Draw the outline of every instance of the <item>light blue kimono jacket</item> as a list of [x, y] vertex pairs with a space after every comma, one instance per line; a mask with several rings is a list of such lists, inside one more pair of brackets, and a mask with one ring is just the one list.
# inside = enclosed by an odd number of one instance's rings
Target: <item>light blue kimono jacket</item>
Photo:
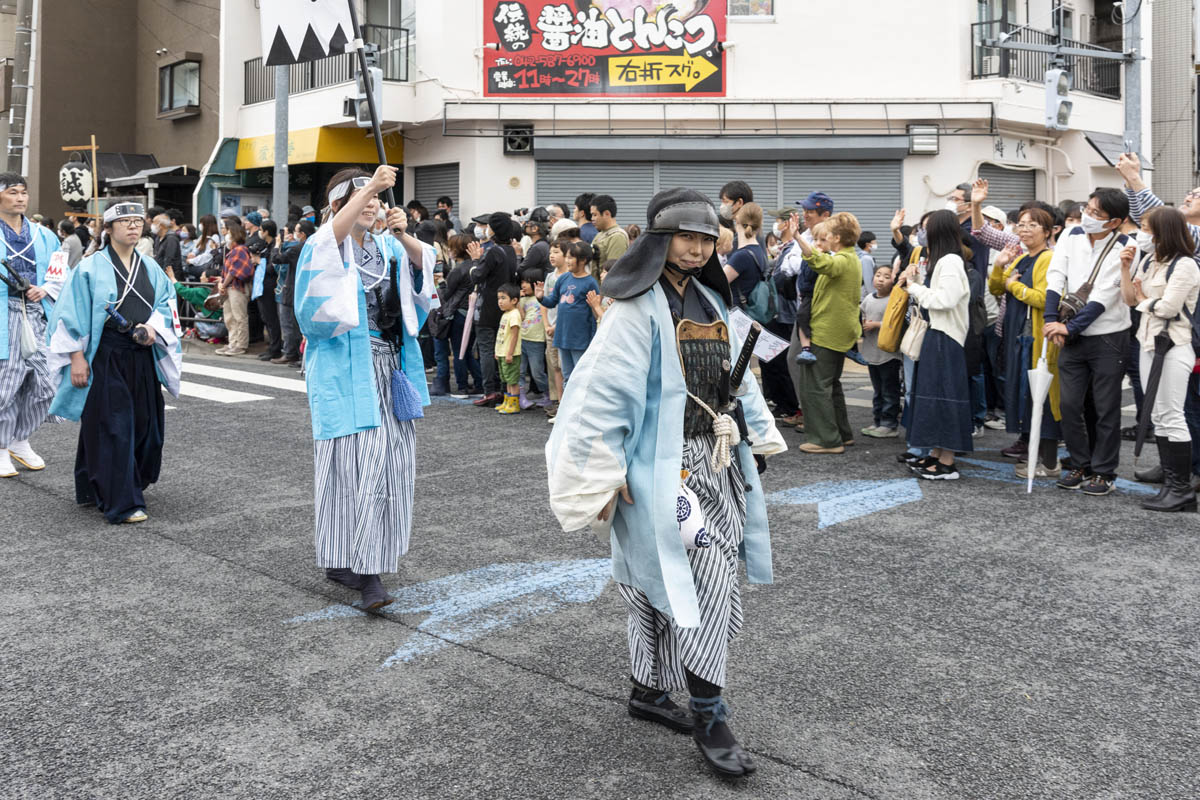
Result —
[[[295, 313], [300, 328], [306, 338], [305, 369], [314, 440], [322, 440], [342, 437], [380, 426], [381, 421], [370, 342], [365, 291], [358, 274], [349, 235], [340, 247], [334, 239], [331, 224], [324, 225], [306, 242], [296, 265]], [[371, 235], [386, 264], [396, 257], [403, 315], [402, 368], [417, 390], [424, 406], [430, 403], [423, 362], [417, 336], [428, 315], [432, 293], [432, 275], [437, 253], [425, 244], [422, 269], [414, 271], [402, 244], [392, 235]]]
[[[88, 386], [81, 388], [74, 387], [70, 379], [70, 353], [83, 352], [91, 368], [108, 317], [105, 306], [118, 300], [118, 280], [106, 249], [85, 258], [69, 273], [48, 320], [46, 334], [49, 351], [47, 360], [50, 370], [59, 374], [60, 383], [49, 413], [73, 420], [80, 419], [94, 376], [89, 370]], [[143, 257], [142, 262], [154, 289], [154, 310], [146, 324], [155, 332], [154, 353], [156, 372], [159, 381], [173, 397], [179, 397], [182, 359], [181, 336], [174, 285], [153, 259]]]
[[[670, 308], [659, 284], [634, 299], [616, 301], [605, 314], [595, 338], [573, 372], [546, 448], [551, 506], [565, 532], [597, 525], [596, 518], [620, 486], [627, 483], [634, 503], [617, 502], [611, 529], [613, 579], [644, 591], [652, 604], [682, 627], [698, 627], [700, 616], [691, 569], [680, 536], [676, 513], [683, 453], [683, 422], [687, 395]], [[770, 455], [787, 450], [753, 376], [750, 372], [735, 390], [742, 402], [753, 448], [743, 441], [735, 449], [748, 486], [744, 540], [740, 552], [752, 583], [770, 583], [773, 577], [766, 506], [753, 454]], [[697, 285], [728, 324], [727, 309], [716, 293]], [[742, 346], [731, 332], [731, 364]]]
[[[44, 226], [29, 220], [36, 266], [36, 285], [47, 290], [49, 296], [40, 301], [48, 318], [54, 305], [53, 300], [58, 294], [65, 276], [65, 262], [52, 268], [51, 263], [52, 258], [61, 245], [56, 235]], [[0, 302], [0, 360], [7, 360], [9, 356], [9, 311], [7, 302]], [[0, 235], [0, 262], [9, 257], [9, 251], [5, 238]], [[0, 291], [8, 291], [4, 285], [0, 285]]]

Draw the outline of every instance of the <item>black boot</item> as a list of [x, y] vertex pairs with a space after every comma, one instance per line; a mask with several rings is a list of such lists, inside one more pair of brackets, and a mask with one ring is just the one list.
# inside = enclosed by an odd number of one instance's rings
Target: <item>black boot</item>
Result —
[[446, 396], [450, 394], [449, 378], [439, 378], [435, 377], [428, 393], [432, 396]]
[[693, 696], [690, 700], [690, 707], [694, 715], [692, 734], [703, 757], [714, 770], [723, 776], [732, 777], [742, 777], [754, 773], [757, 767], [751, 755], [743, 749], [734, 736], [726, 721], [729, 716], [729, 709], [721, 696], [702, 698]]
[[1196, 493], [1190, 482], [1191, 464], [1191, 442], [1173, 442], [1161, 439], [1159, 443], [1164, 474], [1165, 493], [1159, 497], [1143, 502], [1142, 507], [1148, 510], [1170, 512], [1185, 511], [1194, 513], [1197, 509], [1197, 498]]
[[382, 608], [395, 600], [387, 593], [378, 575], [363, 575], [361, 609], [367, 611], [372, 611]]
[[[1159, 464], [1155, 467], [1144, 470], [1135, 471], [1135, 479], [1142, 482], [1155, 483], [1160, 483], [1163, 485], [1152, 500], [1159, 503], [1170, 491], [1170, 486], [1165, 479], [1165, 466], [1169, 458], [1168, 452], [1169, 442], [1166, 437], [1156, 437], [1155, 440], [1159, 458]], [[1158, 480], [1152, 480], [1155, 476]]]
[[631, 692], [627, 710], [632, 717], [655, 722], [679, 733], [692, 733], [692, 714], [673, 702], [668, 692], [646, 687], [631, 677], [634, 687]]
[[357, 574], [347, 568], [327, 568], [325, 571], [327, 579], [340, 584], [354, 590], [361, 590], [363, 585], [363, 576]]

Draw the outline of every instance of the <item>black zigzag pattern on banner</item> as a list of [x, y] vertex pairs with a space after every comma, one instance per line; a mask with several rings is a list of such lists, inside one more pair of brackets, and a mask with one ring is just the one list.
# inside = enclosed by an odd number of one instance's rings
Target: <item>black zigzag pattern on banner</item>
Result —
[[266, 66], [285, 65], [318, 60], [345, 51], [349, 41], [341, 25], [338, 25], [326, 47], [311, 26], [307, 27], [306, 32], [298, 53], [294, 53], [291, 44], [284, 35], [282, 28], [277, 28], [268, 57], [265, 62]]

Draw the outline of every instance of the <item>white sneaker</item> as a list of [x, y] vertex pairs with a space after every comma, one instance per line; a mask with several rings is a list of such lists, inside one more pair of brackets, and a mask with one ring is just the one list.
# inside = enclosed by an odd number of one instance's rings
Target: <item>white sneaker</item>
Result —
[[8, 452], [15, 460], [23, 466], [32, 471], [38, 471], [45, 468], [45, 462], [32, 448], [27, 440], [19, 442], [12, 443], [9, 448]]
[[[1061, 463], [1057, 462], [1052, 469], [1047, 469], [1040, 461], [1035, 464], [1034, 478], [1047, 478], [1057, 476], [1062, 472]], [[1015, 465], [1015, 473], [1018, 478], [1028, 479], [1028, 465], [1026, 461], [1022, 461]]]
[[7, 478], [16, 477], [18, 473], [11, 460], [10, 455], [8, 450], [0, 450], [0, 477]]

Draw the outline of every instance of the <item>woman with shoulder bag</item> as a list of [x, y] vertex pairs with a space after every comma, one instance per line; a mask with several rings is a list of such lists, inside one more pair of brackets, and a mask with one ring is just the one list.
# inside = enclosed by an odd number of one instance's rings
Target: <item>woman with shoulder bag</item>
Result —
[[[1121, 252], [1121, 285], [1123, 300], [1142, 313], [1136, 337], [1140, 345], [1140, 374], [1149, 376], [1156, 351], [1163, 354], [1161, 377], [1153, 402], [1151, 416], [1164, 477], [1164, 486], [1157, 496], [1142, 503], [1144, 509], [1159, 511], [1197, 511], [1196, 493], [1191, 484], [1191, 438], [1184, 413], [1188, 385], [1195, 363], [1192, 323], [1200, 290], [1200, 268], [1193, 256], [1195, 245], [1182, 212], [1170, 207], [1158, 207], [1143, 217], [1135, 246], [1128, 246]], [[1149, 255], [1136, 269], [1132, 267], [1138, 248]]]
[[[911, 264], [899, 278], [916, 303], [921, 318], [929, 324], [921, 341], [913, 378], [912, 404], [906, 412], [909, 445], [918, 448], [931, 448], [930, 455], [909, 465], [920, 478], [932, 480], [957, 480], [959, 475], [954, 463], [956, 451], [973, 451], [970, 389], [963, 345], [967, 335], [970, 288], [966, 276], [961, 228], [953, 212], [943, 210], [932, 213], [926, 224], [930, 269], [923, 284], [919, 282], [919, 267]], [[914, 344], [906, 333], [906, 344]]]

